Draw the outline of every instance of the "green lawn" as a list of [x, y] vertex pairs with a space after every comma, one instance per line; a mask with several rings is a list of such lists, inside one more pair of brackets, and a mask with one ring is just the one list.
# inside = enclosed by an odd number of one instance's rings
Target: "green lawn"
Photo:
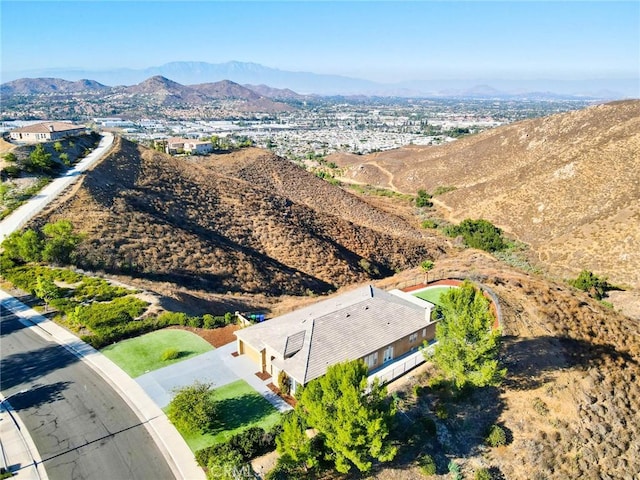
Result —
[[451, 288], [457, 288], [450, 286], [434, 286], [422, 291], [416, 293], [412, 293], [412, 295], [432, 303], [436, 305], [439, 305], [440, 294], [447, 292]]
[[[182, 361], [214, 349], [211, 345], [200, 337], [190, 332], [176, 329], [165, 329], [146, 334], [142, 336], [122, 341], [104, 348], [100, 351], [133, 378], [150, 371]], [[180, 354], [177, 359], [162, 361], [160, 357], [164, 351], [171, 348], [178, 350]]]
[[[212, 432], [205, 434], [180, 432], [188, 445], [194, 453], [198, 450], [215, 444], [222, 443], [233, 435], [249, 427], [257, 426], [268, 430], [280, 421], [281, 414], [266, 400], [247, 383], [243, 380], [239, 380], [215, 389], [213, 395], [218, 407], [218, 417]], [[163, 411], [168, 411], [168, 405]]]

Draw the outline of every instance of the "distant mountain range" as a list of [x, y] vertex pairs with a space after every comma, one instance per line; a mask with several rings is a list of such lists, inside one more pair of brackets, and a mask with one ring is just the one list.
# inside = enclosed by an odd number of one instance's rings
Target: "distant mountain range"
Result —
[[262, 85], [280, 89], [289, 89], [302, 94], [392, 96], [404, 97], [437, 96], [461, 96], [491, 98], [551, 98], [575, 96], [605, 99], [640, 98], [640, 85], [637, 79], [585, 79], [573, 81], [543, 80], [420, 80], [391, 84], [387, 84], [343, 76], [281, 70], [254, 63], [232, 61], [216, 64], [201, 62], [172, 62], [159, 66], [142, 69], [87, 70], [81, 69], [47, 69], [13, 72], [2, 72], [3, 82], [24, 78], [64, 78], [72, 81], [90, 78], [105, 85], [134, 85], [154, 76], [162, 76], [185, 85], [208, 83], [229, 80], [239, 84]]
[[[307, 98], [289, 90], [280, 90], [263, 86], [254, 87], [256, 91], [228, 80], [186, 86], [162, 76], [153, 76], [135, 85], [110, 87], [92, 80], [69, 81], [56, 78], [23, 78], [0, 85], [0, 93], [4, 99], [2, 111], [8, 118], [21, 119], [24, 112], [47, 112], [40, 114], [52, 118], [68, 115], [89, 116], [117, 114], [127, 116], [148, 115], [152, 113], [166, 114], [178, 117], [193, 115], [194, 110], [209, 116], [226, 112], [249, 113], [273, 113], [292, 110], [296, 107], [283, 102], [300, 101]], [[69, 98], [73, 99], [73, 111], [69, 110]], [[259, 92], [273, 95], [273, 99]]]

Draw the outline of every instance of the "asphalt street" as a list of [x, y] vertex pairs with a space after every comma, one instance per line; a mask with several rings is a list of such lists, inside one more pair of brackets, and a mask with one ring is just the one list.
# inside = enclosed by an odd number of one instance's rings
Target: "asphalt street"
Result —
[[167, 463], [143, 424], [117, 393], [87, 365], [55, 342], [46, 340], [28, 329], [4, 308], [0, 314], [0, 349], [2, 356], [0, 363], [0, 390], [23, 420], [39, 452], [50, 480], [92, 479], [124, 480], [133, 479], [171, 479], [175, 478]]

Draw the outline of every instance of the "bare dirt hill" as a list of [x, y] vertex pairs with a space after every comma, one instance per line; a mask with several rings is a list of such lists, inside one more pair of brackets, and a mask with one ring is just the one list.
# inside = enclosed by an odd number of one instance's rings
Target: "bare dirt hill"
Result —
[[569, 277], [586, 268], [620, 283], [640, 288], [640, 99], [595, 106], [582, 110], [521, 122], [498, 128], [445, 145], [424, 147], [413, 146], [363, 157], [341, 155], [330, 158], [345, 169], [344, 177], [348, 180], [389, 187], [408, 193], [414, 193], [421, 187], [433, 192], [438, 186], [455, 186], [456, 190], [437, 197], [451, 219], [486, 218], [532, 246], [553, 274]]
[[81, 268], [96, 269], [217, 292], [288, 294], [322, 293], [350, 283], [386, 276], [398, 270], [417, 265], [426, 258], [440, 257], [445, 247], [444, 242], [414, 227], [399, 217], [382, 211], [274, 155], [255, 149], [190, 161], [171, 157], [120, 139], [114, 153], [89, 172], [74, 193], [39, 219], [40, 223], [61, 218], [71, 219], [86, 236], [79, 248], [76, 262]]

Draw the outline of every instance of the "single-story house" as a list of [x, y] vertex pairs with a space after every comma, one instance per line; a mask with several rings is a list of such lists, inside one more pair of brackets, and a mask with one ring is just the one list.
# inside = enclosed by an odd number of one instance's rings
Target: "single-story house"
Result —
[[434, 305], [411, 295], [397, 290], [388, 292], [369, 285], [258, 324], [236, 331], [238, 353], [254, 361], [260, 372], [270, 374], [276, 384], [282, 370], [290, 379], [291, 391], [295, 392], [297, 386], [302, 385], [325, 374], [328, 367], [348, 360], [362, 359], [372, 371], [387, 365], [399, 357], [416, 350], [425, 342], [435, 339]]
[[165, 151], [169, 154], [183, 153], [198, 154], [206, 154], [213, 151], [213, 144], [208, 141], [204, 141], [181, 138], [169, 138], [166, 143]]
[[20, 142], [35, 143], [60, 140], [67, 137], [79, 135], [85, 133], [86, 127], [66, 122], [44, 122], [15, 129], [9, 132], [11, 140]]

